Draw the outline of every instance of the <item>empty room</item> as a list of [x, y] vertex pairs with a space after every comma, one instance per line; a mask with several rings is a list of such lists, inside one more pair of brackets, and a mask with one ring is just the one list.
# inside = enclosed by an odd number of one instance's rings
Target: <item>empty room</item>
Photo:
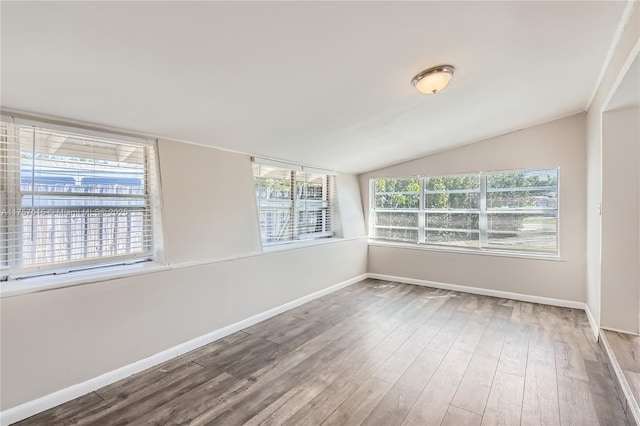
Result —
[[0, 9], [0, 425], [415, 425], [640, 425], [640, 1], [1, 1]]

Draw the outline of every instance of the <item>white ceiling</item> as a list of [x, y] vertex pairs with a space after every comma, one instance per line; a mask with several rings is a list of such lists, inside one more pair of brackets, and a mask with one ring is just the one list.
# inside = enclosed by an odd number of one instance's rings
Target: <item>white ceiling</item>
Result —
[[[233, 2], [1, 2], [1, 98], [3, 107], [89, 122], [349, 172], [362, 172], [583, 111], [592, 93], [626, 3], [621, 1], [585, 2]], [[436, 96], [418, 94], [409, 82], [418, 71], [440, 64], [453, 64], [458, 70], [449, 87]]]

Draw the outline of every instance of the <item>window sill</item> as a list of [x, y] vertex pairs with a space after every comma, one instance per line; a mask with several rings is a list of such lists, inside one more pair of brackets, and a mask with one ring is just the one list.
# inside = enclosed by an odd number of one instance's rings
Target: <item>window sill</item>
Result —
[[132, 276], [158, 272], [172, 268], [167, 265], [163, 265], [153, 262], [145, 262], [131, 265], [106, 267], [99, 270], [76, 271], [72, 273], [60, 275], [44, 275], [40, 276], [8, 281], [0, 283], [0, 298], [2, 299], [27, 294], [51, 290], [60, 288], [77, 286], [85, 284], [94, 283], [98, 281], [108, 281]]
[[331, 237], [332, 238], [313, 239], [307, 240], [295, 241], [279, 244], [272, 245], [263, 247], [263, 253], [267, 254], [270, 253], [291, 250], [322, 245], [331, 244], [352, 240], [366, 238], [366, 237], [347, 238]]
[[382, 242], [369, 240], [368, 244], [371, 246], [376, 246], [398, 248], [414, 250], [431, 251], [438, 252], [486, 256], [501, 257], [516, 258], [532, 260], [554, 261], [565, 262], [559, 255], [537, 254], [528, 254], [516, 252], [502, 251], [488, 251], [449, 247], [441, 247], [429, 245], [386, 242]]

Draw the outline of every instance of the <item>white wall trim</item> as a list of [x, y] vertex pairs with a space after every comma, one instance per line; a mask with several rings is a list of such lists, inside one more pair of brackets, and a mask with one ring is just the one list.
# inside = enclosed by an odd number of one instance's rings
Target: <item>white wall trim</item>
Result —
[[410, 278], [379, 274], [369, 273], [368, 278], [385, 280], [430, 287], [462, 292], [482, 295], [516, 300], [555, 306], [584, 310], [585, 304], [581, 302], [537, 296], [523, 294], [461, 285], [444, 283]]
[[[633, 10], [636, 4], [636, 0], [628, 0], [615, 32], [599, 74], [591, 93], [585, 106], [585, 111], [589, 111], [603, 80], [605, 75], [626, 28], [630, 21]], [[607, 101], [602, 104], [605, 105], [609, 102]]]
[[404, 283], [443, 289], [481, 295], [510, 299], [534, 303], [584, 310], [595, 338], [597, 340], [599, 336], [599, 327], [587, 304], [582, 302], [516, 293], [496, 290], [452, 284], [402, 277], [381, 274], [369, 273], [368, 278], [399, 282]]
[[625, 410], [628, 418], [632, 416], [638, 426], [640, 423], [640, 407], [634, 396], [614, 353], [606, 337], [606, 333], [602, 333], [600, 337], [602, 346], [605, 350], [609, 362], [614, 371], [615, 378], [618, 382], [623, 393], [624, 394], [619, 396], [626, 399], [626, 406], [629, 411]]
[[604, 330], [620, 333], [633, 335], [636, 336], [640, 336], [640, 334], [637, 333], [632, 331], [619, 329], [608, 327], [602, 326], [601, 329]]
[[587, 303], [585, 303], [584, 306], [584, 310], [596, 340], [600, 339], [599, 338], [599, 328], [598, 324], [593, 315]]
[[619, 88], [636, 58], [640, 53], [640, 41], [639, 39], [631, 50], [629, 54], [621, 68], [615, 80], [605, 98], [602, 104], [600, 111], [602, 113], [608, 112], [609, 105]]
[[366, 279], [368, 274], [365, 273], [268, 310], [175, 346], [158, 353], [85, 381], [54, 392], [34, 400], [27, 402], [0, 412], [0, 425], [4, 426], [14, 423], [51, 408], [91, 392], [193, 350], [279, 314], [313, 300]]
[[404, 283], [443, 289], [462, 292], [487, 296], [504, 298], [540, 304], [584, 310], [595, 338], [597, 340], [599, 336], [599, 327], [587, 304], [582, 302], [516, 293], [496, 290], [452, 284], [402, 277], [381, 274], [369, 273], [368, 278], [399, 282]]

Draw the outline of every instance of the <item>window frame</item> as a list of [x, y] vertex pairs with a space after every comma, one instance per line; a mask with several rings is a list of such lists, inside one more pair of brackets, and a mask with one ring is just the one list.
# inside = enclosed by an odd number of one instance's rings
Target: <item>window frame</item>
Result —
[[[69, 137], [77, 136], [81, 138], [94, 139], [98, 142], [141, 146], [144, 157], [143, 164], [144, 193], [132, 198], [138, 198], [144, 201], [140, 211], [143, 216], [143, 225], [142, 232], [151, 234], [143, 240], [144, 251], [123, 254], [99, 256], [82, 259], [57, 262], [53, 261], [25, 266], [17, 264], [18, 258], [9, 256], [16, 254], [20, 249], [12, 250], [8, 247], [21, 245], [24, 234], [20, 231], [25, 217], [36, 218], [35, 214], [48, 214], [45, 212], [67, 211], [70, 218], [75, 217], [72, 212], [84, 209], [87, 212], [94, 210], [98, 212], [104, 208], [89, 206], [85, 207], [58, 205], [31, 207], [22, 208], [22, 198], [29, 194], [42, 195], [35, 191], [23, 191], [22, 186], [20, 156], [11, 153], [9, 136], [5, 134], [0, 135], [7, 148], [5, 159], [0, 158], [0, 174], [5, 177], [6, 187], [0, 187], [0, 197], [3, 201], [4, 219], [0, 219], [0, 229], [2, 233], [0, 240], [0, 260], [3, 264], [0, 274], [0, 291], [3, 287], [12, 287], [14, 283], [26, 279], [44, 278], [48, 276], [69, 275], [69, 279], [77, 273], [84, 276], [94, 273], [99, 275], [117, 272], [116, 268], [131, 265], [152, 264], [158, 266], [164, 263], [164, 245], [161, 214], [161, 182], [159, 174], [159, 156], [157, 139], [121, 133], [42, 119], [33, 119], [19, 115], [15, 117], [3, 114], [1, 118], [4, 126], [14, 126], [15, 129], [32, 127], [47, 132], [61, 132]], [[66, 197], [83, 197], [82, 192], [57, 193], [53, 191], [52, 196], [64, 202]], [[126, 194], [111, 196], [124, 199]], [[114, 204], [113, 210], [121, 208]]]
[[[379, 176], [371, 177], [369, 183], [369, 244], [415, 248], [438, 251], [472, 254], [501, 255], [511, 257], [539, 258], [560, 260], [560, 222], [561, 202], [560, 198], [561, 174], [560, 166], [546, 167], [469, 172], [432, 175], [400, 176]], [[442, 228], [427, 228], [426, 215], [430, 209], [426, 207], [427, 193], [458, 193], [464, 193], [479, 192], [480, 197], [478, 209], [456, 209], [442, 210], [441, 213], [473, 213], [477, 211], [478, 217], [478, 247], [467, 247], [458, 245], [432, 244], [426, 242], [426, 231], [431, 230], [450, 230]], [[555, 169], [557, 174], [556, 193], [556, 208], [511, 208], [500, 211], [487, 207], [488, 192], [501, 192], [487, 189], [487, 177], [495, 173], [516, 173], [543, 169]], [[555, 251], [551, 252], [528, 250], [505, 249], [490, 247], [488, 243], [489, 226], [488, 225], [488, 214], [516, 214], [539, 213], [553, 211], [556, 224], [555, 233]], [[420, 186], [419, 197], [419, 209], [403, 209], [397, 210], [380, 208], [376, 208], [377, 191], [375, 183], [377, 179], [409, 179], [417, 178]], [[403, 227], [384, 226], [376, 225], [376, 213], [386, 211], [417, 212], [419, 219], [418, 240], [414, 242], [379, 238], [375, 238], [375, 230], [380, 228], [399, 229]], [[460, 190], [427, 191], [425, 183], [428, 179], [434, 177], [448, 177], [465, 175], [477, 175], [479, 182], [478, 191]], [[463, 229], [451, 229], [452, 231], [474, 231]], [[517, 191], [518, 189], [509, 188], [508, 191]], [[529, 188], [523, 187], [523, 192]]]

